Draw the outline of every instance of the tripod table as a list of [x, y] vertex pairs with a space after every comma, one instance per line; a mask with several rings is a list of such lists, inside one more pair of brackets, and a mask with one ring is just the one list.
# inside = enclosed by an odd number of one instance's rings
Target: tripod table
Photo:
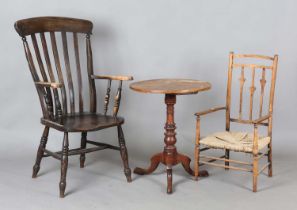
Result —
[[[175, 130], [176, 128], [174, 120], [174, 105], [176, 102], [176, 96], [179, 95], [197, 94], [198, 92], [203, 91], [209, 90], [211, 87], [210, 83], [202, 81], [186, 79], [157, 79], [153, 80], [148, 80], [136, 82], [131, 84], [130, 87], [132, 90], [144, 93], [165, 94], [165, 103], [167, 107], [167, 120], [165, 126], [165, 139], [164, 137], [165, 146], [163, 152], [154, 155], [151, 159], [151, 164], [147, 169], [139, 168], [138, 167], [134, 169], [134, 173], [141, 175], [151, 174], [158, 166], [160, 162], [167, 166], [167, 193], [172, 193], [172, 166], [176, 165], [181, 163], [183, 167], [191, 176], [195, 175], [190, 167], [190, 162], [191, 160], [188, 156], [178, 153], [175, 145], [176, 141], [176, 134]], [[198, 173], [201, 176], [208, 176], [208, 171], [202, 171]]]

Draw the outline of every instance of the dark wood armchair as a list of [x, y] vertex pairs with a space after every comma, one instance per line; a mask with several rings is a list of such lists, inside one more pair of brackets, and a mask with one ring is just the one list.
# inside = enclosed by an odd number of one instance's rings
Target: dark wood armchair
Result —
[[[60, 197], [64, 197], [66, 185], [66, 175], [68, 164], [68, 156], [73, 155], [80, 155], [80, 167], [84, 168], [85, 154], [99, 150], [108, 149], [119, 150], [124, 164], [124, 172], [128, 182], [131, 182], [131, 172], [128, 162], [128, 155], [123, 132], [121, 125], [124, 123], [124, 118], [117, 116], [119, 109], [121, 99], [122, 81], [133, 80], [132, 76], [98, 76], [93, 74], [93, 67], [91, 43], [91, 37], [93, 25], [91, 21], [78, 19], [59, 17], [39, 17], [21, 20], [15, 22], [15, 29], [22, 38], [24, 48], [30, 71], [34, 81], [41, 105], [43, 116], [40, 121], [45, 127], [41, 139], [37, 154], [32, 177], [35, 178], [40, 168], [40, 163], [43, 157], [51, 156], [61, 161]], [[119, 146], [87, 140], [87, 132], [96, 131], [111, 127], [117, 127]], [[62, 145], [62, 151], [56, 152], [49, 151], [46, 146], [50, 127], [65, 133]], [[103, 113], [97, 113], [96, 89], [95, 82], [98, 79], [107, 81], [107, 89], [104, 102], [104, 109]], [[68, 132], [81, 132], [81, 148], [69, 149]], [[110, 115], [108, 113], [112, 81], [118, 81], [119, 85], [114, 100], [114, 106]], [[85, 40], [86, 55], [79, 51], [80, 41], [83, 37]], [[81, 57], [86, 58], [86, 66], [82, 67]], [[86, 108], [87, 101], [83, 99], [88, 97], [90, 107]], [[84, 75], [82, 70], [88, 70], [84, 80]], [[87, 149], [87, 144], [95, 146]], [[83, 81], [89, 81], [88, 84], [83, 85]], [[59, 47], [64, 49], [59, 53]], [[30, 52], [34, 49], [34, 55]]]
[[[251, 55], [230, 53], [229, 59], [228, 80], [227, 87], [226, 106], [218, 107], [196, 113], [197, 118], [196, 131], [195, 160], [195, 176], [198, 180], [199, 171], [199, 167], [203, 165], [208, 165], [225, 168], [226, 170], [230, 169], [251, 172], [253, 175], [253, 191], [257, 192], [257, 181], [258, 175], [268, 168], [268, 176], [272, 177], [272, 120], [274, 96], [278, 59], [277, 54], [273, 57], [258, 55]], [[226, 124], [225, 131], [217, 132], [200, 139], [200, 118], [205, 115], [222, 110], [226, 112]], [[242, 161], [230, 159], [230, 151], [239, 152], [250, 154], [252, 158], [252, 162]], [[253, 126], [253, 132], [249, 133], [247, 129], [238, 131], [230, 130], [230, 124], [231, 122]], [[209, 155], [200, 154], [211, 149], [220, 149], [225, 151], [224, 156], [216, 157]], [[238, 107], [231, 109], [231, 96], [238, 101]], [[268, 157], [267, 162], [259, 169], [259, 161], [264, 157]], [[238, 72], [239, 76], [239, 86], [235, 86], [234, 75]], [[267, 127], [267, 133], [260, 135], [259, 126]], [[248, 84], [248, 93], [244, 90]], [[250, 77], [249, 84], [245, 81]], [[235, 88], [239, 89], [237, 96]], [[216, 161], [220, 162], [224, 162], [223, 164], [215, 163]], [[232, 87], [235, 93], [231, 94], [232, 92]], [[258, 87], [258, 94], [255, 92]], [[246, 100], [244, 95], [248, 95]], [[234, 110], [238, 109], [239, 113]], [[243, 167], [238, 167], [239, 164]]]

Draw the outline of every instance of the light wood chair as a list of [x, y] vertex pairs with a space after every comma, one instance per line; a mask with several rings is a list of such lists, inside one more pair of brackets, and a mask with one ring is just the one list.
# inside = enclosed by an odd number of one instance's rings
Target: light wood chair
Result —
[[[213, 108], [208, 110], [196, 113], [197, 118], [196, 127], [195, 160], [195, 178], [197, 181], [199, 174], [199, 167], [203, 165], [207, 165], [225, 168], [226, 170], [231, 169], [243, 171], [252, 172], [253, 176], [253, 192], [257, 192], [257, 181], [258, 175], [268, 167], [268, 176], [272, 177], [272, 118], [274, 97], [278, 58], [277, 54], [273, 57], [258, 55], [235, 54], [232, 51], [229, 56], [228, 80], [227, 87], [226, 106]], [[226, 126], [225, 131], [212, 134], [200, 139], [200, 117], [221, 110], [226, 110]], [[234, 74], [238, 69], [240, 74], [239, 83], [239, 103], [238, 107], [239, 113], [237, 117], [231, 117], [231, 99], [232, 85], [234, 82]], [[230, 127], [230, 122], [253, 125], [253, 133], [245, 132], [231, 132]], [[244, 108], [243, 104], [244, 98], [244, 88], [246, 80], [246, 75], [251, 75], [251, 82], [249, 88], [249, 99], [246, 101], [249, 108], [246, 113], [248, 119], [244, 119]], [[248, 162], [230, 159], [230, 151], [242, 152], [251, 154], [253, 162]], [[215, 157], [212, 155], [202, 155], [201, 153], [211, 149], [221, 149], [225, 151], [224, 155], [220, 157]], [[257, 84], [259, 85], [259, 102], [257, 119], [252, 119], [256, 112], [253, 108], [255, 104], [254, 97]], [[259, 136], [258, 126], [267, 126], [267, 134]], [[259, 160], [267, 155], [269, 161], [259, 169]], [[246, 62], [254, 59], [261, 62], [261, 65], [255, 63], [251, 64]], [[267, 114], [263, 115], [265, 105], [264, 100], [267, 100]], [[258, 76], [261, 77], [259, 84], [255, 78]], [[265, 89], [269, 89], [269, 93], [265, 96]], [[270, 87], [267, 87], [268, 83], [266, 80], [270, 80]], [[217, 161], [225, 162], [223, 164], [215, 163]], [[244, 165], [242, 167], [236, 166], [230, 164]], [[270, 63], [270, 65], [263, 64], [263, 62]], [[236, 99], [238, 95], [233, 97]]]
[[[80, 167], [84, 169], [85, 157], [86, 153], [107, 149], [119, 150], [120, 152], [124, 167], [124, 172], [128, 182], [131, 182], [131, 172], [128, 162], [128, 154], [123, 133], [122, 126], [124, 123], [124, 118], [118, 116], [122, 89], [122, 82], [132, 80], [133, 76], [117, 76], [95, 75], [93, 69], [93, 61], [91, 43], [91, 37], [93, 26], [91, 21], [86, 20], [62, 17], [38, 17], [16, 21], [15, 28], [22, 39], [26, 57], [29, 67], [39, 98], [43, 115], [40, 123], [44, 125], [44, 129], [33, 168], [32, 178], [36, 178], [39, 171], [42, 158], [50, 156], [61, 161], [60, 197], [64, 197], [66, 185], [66, 177], [68, 165], [68, 156], [75, 155], [80, 155]], [[101, 130], [112, 127], [116, 127], [117, 131], [119, 146], [110, 145], [110, 144], [92, 141], [87, 139], [87, 133]], [[58, 152], [52, 152], [46, 148], [50, 128], [63, 132], [64, 136], [62, 143], [62, 150]], [[97, 111], [97, 98], [95, 80], [107, 80], [107, 86], [102, 113]], [[75, 133], [81, 133], [81, 145], [79, 148], [69, 149], [68, 133]], [[114, 106], [111, 113], [108, 112], [110, 99], [111, 85], [112, 81], [118, 81], [118, 86], [114, 100]], [[85, 53], [80, 52], [78, 48], [83, 48]], [[94, 145], [88, 149], [87, 145]]]

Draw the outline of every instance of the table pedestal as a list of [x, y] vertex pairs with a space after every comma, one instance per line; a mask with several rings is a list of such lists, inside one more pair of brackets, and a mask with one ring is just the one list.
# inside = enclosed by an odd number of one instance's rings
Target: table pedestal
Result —
[[[191, 159], [187, 156], [178, 153], [175, 146], [176, 140], [176, 134], [175, 130], [176, 128], [174, 120], [174, 105], [176, 102], [176, 94], [165, 94], [165, 103], [167, 106], [167, 120], [165, 126], [165, 136], [164, 140], [165, 144], [164, 151], [155, 155], [151, 159], [151, 164], [148, 169], [138, 168], [138, 167], [134, 169], [134, 173], [141, 175], [149, 174], [156, 170], [159, 164], [162, 163], [167, 166], [167, 193], [172, 193], [172, 166], [176, 165], [181, 163], [183, 167], [190, 175], [194, 176], [194, 172], [190, 167], [190, 163]], [[208, 171], [200, 171], [198, 176], [208, 176]]]

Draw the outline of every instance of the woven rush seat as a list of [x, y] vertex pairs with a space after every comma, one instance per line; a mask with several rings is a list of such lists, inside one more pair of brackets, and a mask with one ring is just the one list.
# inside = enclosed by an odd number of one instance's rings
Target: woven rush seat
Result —
[[[200, 144], [208, 147], [222, 149], [228, 149], [234, 151], [251, 153], [253, 149], [253, 134], [251, 133], [239, 132], [231, 132], [225, 131], [223, 132], [218, 132], [210, 135], [200, 140]], [[268, 136], [259, 136], [258, 145], [258, 150], [260, 150], [267, 146], [270, 142], [270, 137]]]

